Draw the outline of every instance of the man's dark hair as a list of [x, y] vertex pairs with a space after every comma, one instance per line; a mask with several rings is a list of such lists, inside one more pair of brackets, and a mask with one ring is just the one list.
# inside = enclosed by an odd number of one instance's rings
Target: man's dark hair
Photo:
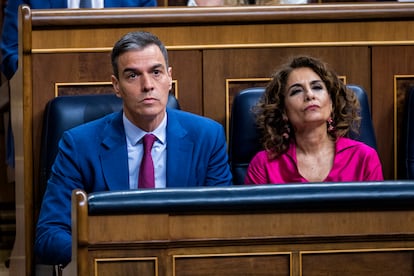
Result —
[[111, 61], [113, 69], [113, 73], [117, 79], [119, 78], [118, 65], [118, 59], [120, 55], [128, 51], [135, 50], [139, 50], [151, 45], [155, 45], [159, 47], [164, 57], [167, 68], [168, 68], [168, 54], [164, 44], [160, 41], [158, 37], [153, 34], [148, 32], [139, 31], [137, 32], [132, 32], [128, 33], [118, 40], [115, 44], [112, 51], [111, 57]]

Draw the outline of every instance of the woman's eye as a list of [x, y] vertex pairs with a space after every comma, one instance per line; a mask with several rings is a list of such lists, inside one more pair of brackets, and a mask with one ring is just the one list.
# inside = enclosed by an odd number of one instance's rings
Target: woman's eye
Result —
[[317, 90], [322, 90], [323, 88], [323, 86], [321, 85], [316, 85], [312, 87], [312, 89]]

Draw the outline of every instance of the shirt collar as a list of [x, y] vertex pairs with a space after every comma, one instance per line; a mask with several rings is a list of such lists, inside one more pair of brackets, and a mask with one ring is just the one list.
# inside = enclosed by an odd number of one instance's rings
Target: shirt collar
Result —
[[[335, 145], [335, 155], [350, 147], [356, 146], [354, 145], [359, 143], [349, 138], [343, 137], [338, 137], [336, 142]], [[296, 143], [292, 140], [287, 151], [287, 155], [297, 162], [296, 155]]]
[[[146, 132], [133, 124], [125, 115], [125, 113], [123, 113], [123, 120], [126, 137], [126, 138], [128, 145], [134, 146], [135, 145], [139, 142], [140, 142], [142, 138], [148, 132]], [[167, 113], [165, 113], [165, 115], [162, 121], [158, 127], [153, 131], [151, 133], [155, 135], [160, 143], [165, 144], [166, 140], [166, 133], [167, 117]]]
[[348, 148], [353, 147], [360, 142], [357, 141], [346, 137], [338, 137], [336, 144], [336, 154], [339, 153], [344, 150]]

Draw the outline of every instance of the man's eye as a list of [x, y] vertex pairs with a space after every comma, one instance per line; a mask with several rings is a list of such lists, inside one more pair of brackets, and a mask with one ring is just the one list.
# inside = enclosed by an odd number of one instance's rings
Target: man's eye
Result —
[[128, 78], [133, 79], [131, 78], [136, 78], [137, 76], [137, 74], [135, 73], [130, 73], [128, 76]]

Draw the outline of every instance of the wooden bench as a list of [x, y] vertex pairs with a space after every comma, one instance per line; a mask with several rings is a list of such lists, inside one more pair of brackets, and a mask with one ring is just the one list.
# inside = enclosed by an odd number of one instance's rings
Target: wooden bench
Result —
[[414, 182], [392, 182], [374, 183], [325, 183], [286, 185], [245, 186], [150, 190], [93, 193], [88, 195], [80, 190], [74, 190], [72, 205], [73, 257], [70, 267], [78, 271], [70, 275], [257, 275], [350, 275], [355, 276], [378, 275], [413, 275], [414, 261]]

